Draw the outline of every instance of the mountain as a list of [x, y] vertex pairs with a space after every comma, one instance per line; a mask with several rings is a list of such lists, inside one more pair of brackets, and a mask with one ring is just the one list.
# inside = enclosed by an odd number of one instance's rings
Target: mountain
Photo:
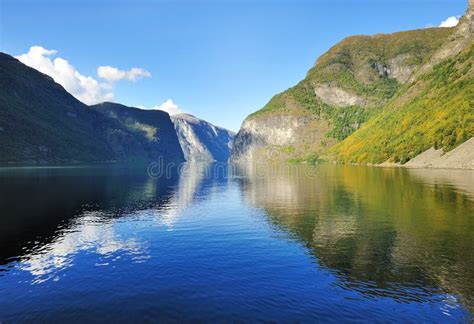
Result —
[[[155, 152], [163, 153], [168, 160], [183, 161], [182, 153], [176, 139], [174, 148], [169, 151], [163, 150], [149, 151], [150, 141], [146, 133], [125, 126], [120, 121], [88, 107], [76, 99], [50, 77], [27, 66], [7, 54], [0, 53], [0, 164], [14, 165], [19, 164], [63, 164], [120, 161], [145, 161], [155, 159]], [[168, 116], [162, 115], [163, 121], [168, 123], [168, 132], [173, 128]]]
[[102, 114], [107, 118], [119, 122], [122, 127], [133, 133], [135, 137], [140, 139], [140, 149], [155, 160], [161, 156], [177, 162], [183, 162], [185, 159], [176, 134], [173, 123], [168, 113], [160, 110], [146, 110], [122, 105], [116, 103], [107, 102], [91, 106], [90, 108]]
[[[431, 147], [451, 149], [464, 142], [474, 135], [472, 128], [472, 17], [472, 0], [470, 0], [470, 8], [457, 28], [430, 28], [396, 33], [387, 35], [357, 36], [346, 38], [319, 58], [303, 80], [295, 86], [273, 97], [266, 106], [246, 119], [235, 139], [231, 160], [237, 162], [261, 160], [314, 161], [324, 157], [343, 162], [380, 163], [390, 160], [404, 162], [411, 157]], [[435, 118], [445, 122], [432, 128]], [[406, 149], [416, 147], [410, 155], [406, 155]], [[422, 126], [420, 116], [424, 112], [425, 121]], [[400, 141], [404, 143], [404, 149], [399, 151]], [[408, 112], [411, 117], [405, 121]], [[451, 138], [446, 137], [446, 133], [451, 134]], [[406, 129], [414, 134], [407, 134]]]
[[391, 101], [385, 106], [382, 112], [367, 122], [367, 124], [333, 149], [335, 159], [342, 162], [369, 163], [379, 164], [384, 163], [397, 163], [415, 167], [474, 168], [474, 141], [469, 139], [474, 138], [474, 42], [473, 38], [474, 24], [474, 5], [472, 0], [469, 9], [453, 33], [445, 43], [413, 77], [411, 82]]
[[187, 161], [210, 161], [227, 162], [229, 158], [235, 133], [226, 129], [217, 126], [188, 114], [179, 114], [171, 117], [173, 121], [178, 138]]

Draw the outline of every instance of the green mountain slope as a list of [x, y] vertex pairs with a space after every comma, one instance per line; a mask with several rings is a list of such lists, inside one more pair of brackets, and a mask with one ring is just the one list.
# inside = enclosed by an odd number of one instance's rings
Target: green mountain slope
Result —
[[[236, 161], [246, 156], [268, 156], [268, 151], [272, 150], [272, 157], [277, 150], [282, 158], [288, 160], [297, 160], [324, 154], [328, 148], [348, 137], [372, 116], [376, 114], [409, 83], [412, 76], [418, 69], [429, 61], [431, 57], [446, 41], [454, 32], [455, 28], [432, 28], [396, 33], [388, 35], [355, 36], [345, 39], [319, 58], [304, 80], [295, 86], [273, 97], [267, 105], [247, 118], [235, 140], [232, 160]], [[269, 136], [263, 132], [265, 128], [280, 129], [281, 136], [275, 131]], [[279, 122], [271, 121], [280, 116]]]
[[440, 148], [448, 151], [463, 143], [474, 136], [474, 69], [473, 64], [474, 46], [472, 45], [461, 53], [440, 63], [434, 67], [433, 71], [420, 77], [417, 81], [407, 87], [400, 96], [387, 105], [383, 112], [370, 120], [358, 131], [333, 149], [338, 160], [345, 162], [370, 163], [382, 163], [387, 161], [404, 163], [431, 147]]
[[[432, 28], [402, 32], [388, 35], [355, 36], [345, 39], [319, 58], [314, 66], [299, 84], [273, 97], [265, 107], [251, 115], [245, 120], [235, 140], [231, 160], [237, 162], [256, 160], [301, 161], [318, 161], [321, 157], [347, 163], [363, 163], [406, 162], [432, 147], [446, 151], [456, 148], [465, 143], [450, 159], [455, 165], [449, 167], [470, 167], [474, 158], [474, 149], [468, 140], [474, 136], [473, 38], [474, 24], [474, 0], [469, 0], [469, 8], [457, 27], [449, 28]], [[435, 158], [426, 154], [416, 164], [431, 165], [429, 159]]]
[[276, 96], [262, 109], [251, 116], [278, 110], [290, 110], [296, 107], [318, 113], [324, 109], [324, 102], [328, 106], [351, 106], [351, 100], [329, 100], [330, 90], [326, 97], [321, 90], [319, 95], [314, 93], [322, 85], [326, 85], [330, 88], [345, 91], [353, 98], [352, 102], [356, 105], [367, 107], [380, 107], [389, 99], [393, 97], [402, 84], [407, 82], [413, 71], [428, 61], [430, 57], [445, 41], [453, 32], [453, 28], [431, 28], [397, 33], [386, 35], [382, 34], [373, 36], [353, 36], [345, 39], [320, 57], [313, 68], [309, 70], [305, 79], [297, 85]]

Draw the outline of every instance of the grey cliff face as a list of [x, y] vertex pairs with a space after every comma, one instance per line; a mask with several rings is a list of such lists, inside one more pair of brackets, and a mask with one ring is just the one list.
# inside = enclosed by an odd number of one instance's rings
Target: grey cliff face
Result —
[[180, 114], [171, 117], [182, 149], [186, 160], [189, 161], [204, 161], [208, 162], [212, 161], [223, 162], [227, 162], [231, 151], [235, 133], [226, 129], [217, 126], [188, 114]]
[[272, 146], [289, 145], [294, 144], [298, 139], [298, 129], [304, 127], [310, 122], [305, 118], [294, 118], [287, 116], [274, 116], [263, 121], [249, 119], [244, 122], [236, 138], [231, 158], [231, 162], [239, 162], [259, 160], [262, 158], [265, 159], [265, 156], [259, 157], [260, 149]]
[[315, 144], [328, 140], [325, 135], [329, 128], [329, 124], [325, 120], [308, 115], [301, 115], [297, 116], [289, 115], [275, 115], [262, 118], [254, 119], [250, 118], [244, 121], [241, 128], [234, 141], [230, 162], [247, 164], [246, 163], [281, 159], [285, 155], [281, 148], [285, 148], [294, 152], [290, 153], [304, 154], [305, 152], [300, 150], [309, 150], [313, 149]]

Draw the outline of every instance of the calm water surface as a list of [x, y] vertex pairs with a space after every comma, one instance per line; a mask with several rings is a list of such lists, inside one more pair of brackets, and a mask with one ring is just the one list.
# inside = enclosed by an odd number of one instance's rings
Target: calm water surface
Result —
[[402, 170], [324, 165], [310, 170], [310, 177], [302, 178], [301, 167], [269, 172], [217, 169], [213, 166], [187, 165], [181, 176], [155, 179], [147, 175], [146, 169], [90, 168], [62, 169], [0, 169], [0, 323], [36, 321], [88, 322], [93, 321], [219, 321], [240, 320], [324, 322], [358, 321], [471, 322], [474, 311], [474, 171]]

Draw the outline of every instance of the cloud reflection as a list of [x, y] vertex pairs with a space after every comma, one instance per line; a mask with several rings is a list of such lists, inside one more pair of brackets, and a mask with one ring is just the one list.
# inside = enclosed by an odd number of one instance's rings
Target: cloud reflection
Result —
[[102, 212], [87, 212], [82, 216], [74, 220], [74, 223], [55, 237], [51, 243], [32, 248], [32, 252], [23, 257], [21, 261], [20, 269], [30, 272], [35, 278], [34, 283], [40, 283], [50, 279], [59, 280], [58, 275], [60, 271], [73, 265], [75, 257], [81, 252], [96, 253], [98, 258], [107, 261], [98, 263], [95, 265], [105, 265], [116, 260], [118, 254], [125, 254], [131, 256], [133, 260], [140, 261], [147, 257], [147, 252], [143, 245], [135, 238], [129, 238], [123, 239], [117, 233], [118, 219], [107, 220]]

